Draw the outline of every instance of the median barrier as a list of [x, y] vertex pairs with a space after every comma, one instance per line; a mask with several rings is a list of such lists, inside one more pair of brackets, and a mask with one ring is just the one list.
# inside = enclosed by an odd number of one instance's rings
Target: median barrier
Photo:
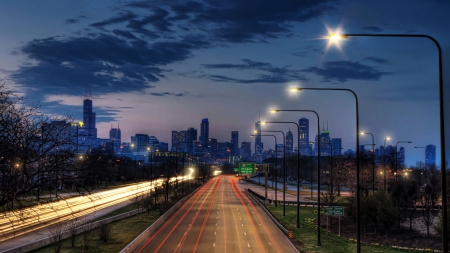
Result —
[[167, 211], [151, 225], [144, 231], [138, 236], [129, 244], [123, 249], [119, 253], [124, 253], [133, 252], [148, 239], [153, 232], [155, 230], [163, 223], [187, 200], [202, 187], [203, 187], [204, 183], [201, 187], [199, 187], [188, 195], [183, 198]]

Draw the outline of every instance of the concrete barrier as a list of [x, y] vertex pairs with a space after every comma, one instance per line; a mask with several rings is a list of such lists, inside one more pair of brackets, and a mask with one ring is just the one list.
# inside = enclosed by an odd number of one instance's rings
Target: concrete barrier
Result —
[[[31, 243], [12, 248], [2, 252], [3, 253], [18, 253], [29, 252], [36, 249], [46, 246], [54, 242], [51, 238], [51, 236], [42, 239]], [[102, 222], [110, 223], [118, 220], [138, 214], [140, 210], [134, 210], [129, 212], [124, 213], [111, 217], [98, 221], [86, 224], [79, 227], [77, 234], [82, 233], [87, 230], [94, 229], [101, 225], [99, 224]], [[70, 233], [67, 229], [66, 231], [62, 232], [62, 239], [70, 238]]]
[[120, 253], [126, 253], [133, 252], [148, 239], [153, 232], [155, 230], [168, 218], [185, 202], [204, 185], [203, 183], [203, 185], [199, 187], [194, 191], [188, 195], [186, 196], [178, 202], [151, 225], [122, 250], [121, 249]]

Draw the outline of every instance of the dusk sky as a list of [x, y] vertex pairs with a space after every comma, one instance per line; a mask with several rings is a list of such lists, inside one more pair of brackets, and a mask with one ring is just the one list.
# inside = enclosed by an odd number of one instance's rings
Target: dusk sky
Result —
[[[154, 135], [161, 141], [171, 143], [171, 130], [185, 130], [191, 126], [199, 130], [202, 118], [210, 118], [210, 136], [221, 142], [231, 141], [231, 131], [239, 131], [239, 142], [251, 141], [254, 153], [254, 140], [249, 137], [259, 117], [264, 121], [297, 121], [302, 117], [310, 118], [310, 139], [315, 139], [317, 122], [314, 114], [289, 112], [270, 114], [271, 109], [300, 109], [317, 111], [321, 119], [320, 125], [327, 124], [332, 138], [342, 138], [344, 150], [355, 149], [355, 99], [351, 93], [339, 91], [304, 91], [294, 94], [288, 91], [292, 87], [343, 88], [351, 89], [359, 96], [360, 130], [373, 133], [377, 147], [383, 144], [385, 137], [391, 137], [387, 144], [395, 144], [399, 141], [412, 141], [412, 144], [398, 144], [406, 149], [406, 163], [411, 166], [424, 159], [424, 149], [413, 149], [431, 144], [437, 147], [437, 163], [440, 164], [438, 77], [438, 53], [436, 47], [430, 40], [418, 38], [349, 38], [338, 45], [332, 45], [325, 39], [330, 32], [363, 33], [427, 34], [435, 38], [443, 48], [444, 86], [450, 86], [450, 2], [441, 0], [351, 1], [312, 0], [300, 1], [283, 0], [273, 1], [207, 1], [122, 1], [101, 0], [92, 1], [42, 0], [38, 1], [4, 0], [0, 4], [0, 78], [27, 98], [29, 104], [39, 102], [46, 113], [55, 115], [70, 114], [78, 120], [82, 120], [82, 101], [86, 87], [91, 86], [99, 138], [108, 138], [111, 124], [115, 127], [120, 123], [123, 141], [130, 141], [130, 136], [138, 133]], [[274, 124], [265, 126], [263, 130], [293, 131], [296, 138], [295, 125]], [[263, 137], [264, 148], [274, 148], [273, 138]], [[370, 134], [360, 138], [360, 144], [371, 144]], [[450, 122], [450, 113], [446, 112], [446, 122]], [[450, 127], [446, 134], [448, 140], [450, 136]], [[277, 142], [282, 143], [281, 134]]]

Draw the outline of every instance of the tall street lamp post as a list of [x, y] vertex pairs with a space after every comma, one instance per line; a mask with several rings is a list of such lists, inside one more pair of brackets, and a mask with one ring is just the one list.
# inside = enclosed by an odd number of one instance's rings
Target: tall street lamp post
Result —
[[356, 162], [357, 192], [356, 196], [357, 208], [357, 216], [356, 220], [357, 226], [357, 253], [361, 252], [361, 226], [360, 221], [361, 217], [360, 200], [360, 182], [359, 178], [360, 174], [359, 153], [359, 117], [358, 102], [358, 98], [356, 94], [353, 90], [349, 89], [337, 88], [292, 88], [291, 91], [314, 90], [325, 91], [323, 90], [334, 91], [346, 91], [352, 93], [355, 99], [356, 111]]
[[[317, 117], [317, 126], [318, 146], [318, 177], [317, 181], [318, 187], [318, 191], [317, 212], [317, 220], [318, 224], [317, 237], [317, 242], [316, 246], [321, 246], [320, 233], [320, 223], [321, 225], [320, 216], [320, 210], [321, 206], [320, 201], [320, 175], [321, 177], [320, 170], [320, 148], [321, 144], [320, 139], [320, 121], [319, 116], [317, 112], [313, 110], [279, 110], [278, 109], [270, 111], [272, 112], [310, 112], [314, 113]], [[300, 155], [300, 147], [298, 144], [298, 152]], [[300, 135], [299, 130], [298, 131], [298, 135]]]
[[[443, 186], [441, 190], [442, 198], [442, 233], [442, 252], [448, 252], [448, 236], [447, 197], [446, 169], [445, 148], [444, 111], [443, 79], [442, 62], [442, 51], [440, 45], [437, 40], [432, 37], [428, 35], [420, 34], [333, 34], [329, 36], [330, 39], [335, 40], [344, 39], [350, 37], [386, 37], [409, 38], [423, 38], [431, 40], [436, 46], [438, 51], [439, 84], [439, 108], [440, 130], [440, 148], [441, 170], [441, 185]], [[358, 248], [358, 252], [361, 250]]]
[[[310, 186], [311, 194], [311, 198], [313, 198], [313, 185], [312, 187], [313, 181], [313, 154], [312, 154], [313, 152], [311, 147], [309, 146], [307, 147], [303, 147], [309, 149], [310, 151], [311, 164], [310, 169]], [[312, 143], [314, 142], [310, 142], [310, 145], [314, 144]]]
[[[296, 228], [300, 228], [300, 185], [300, 150], [298, 150], [298, 155], [297, 174], [297, 221]], [[299, 126], [296, 122], [262, 122], [262, 124], [274, 123], [291, 124], [295, 124], [297, 127], [298, 136], [300, 135], [300, 131]], [[285, 176], [284, 176], [286, 179], [286, 167], [285, 170]], [[299, 146], [299, 142], [298, 140], [298, 144]]]
[[384, 151], [383, 158], [384, 158], [383, 166], [384, 172], [383, 170], [384, 176], [384, 191], [388, 190], [387, 189], [386, 180], [386, 140], [390, 140], [390, 137], [386, 137], [388, 138], [385, 138], [384, 143]]
[[367, 134], [371, 135], [372, 139], [372, 158], [373, 162], [372, 173], [372, 190], [374, 191], [372, 191], [374, 194], [375, 184], [375, 159], [374, 152], [375, 150], [374, 137], [372, 133], [369, 133], [361, 132], [361, 135]]
[[395, 158], [396, 158], [395, 160], [396, 164], [395, 169], [395, 178], [397, 182], [398, 166], [398, 158], [399, 160], [398, 153], [398, 144], [401, 143], [413, 143], [410, 141], [400, 141], [396, 143]]
[[[267, 173], [265, 176], [265, 200], [264, 204], [266, 203], [267, 197]], [[274, 137], [275, 141], [275, 149], [276, 151], [277, 143], [277, 139], [275, 135], [263, 135], [259, 134], [258, 136], [270, 136]], [[277, 202], [276, 195], [277, 193], [277, 189], [275, 187], [275, 207], [277, 207], [276, 200]], [[257, 135], [250, 135], [250, 137], [254, 137]], [[277, 166], [277, 161], [275, 162], [275, 166]], [[265, 131], [260, 131], [263, 132], [267, 132]], [[277, 155], [276, 158], [277, 159]]]
[[[285, 157], [286, 146], [285, 139], [285, 135], [283, 131], [260, 131], [262, 132], [266, 132], [281, 133], [283, 136], [283, 168], [287, 167], [286, 166]], [[277, 196], [278, 174], [276, 169], [275, 176], [275, 207], [277, 207]], [[285, 216], [285, 190], [283, 190], [283, 216]], [[277, 154], [278, 154], [277, 150], [275, 149]], [[278, 159], [277, 155], [276, 158], [277, 159]], [[285, 187], [285, 185], [282, 186]], [[276, 161], [277, 163], [277, 160]]]

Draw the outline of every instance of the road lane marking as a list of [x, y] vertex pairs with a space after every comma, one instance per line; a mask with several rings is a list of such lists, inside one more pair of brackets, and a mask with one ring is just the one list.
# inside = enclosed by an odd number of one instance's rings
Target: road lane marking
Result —
[[213, 243], [213, 247], [215, 247], [215, 243]]
[[244, 232], [244, 235], [246, 235], [246, 232]]
[[248, 242], [248, 247], [250, 247], [250, 244]]

